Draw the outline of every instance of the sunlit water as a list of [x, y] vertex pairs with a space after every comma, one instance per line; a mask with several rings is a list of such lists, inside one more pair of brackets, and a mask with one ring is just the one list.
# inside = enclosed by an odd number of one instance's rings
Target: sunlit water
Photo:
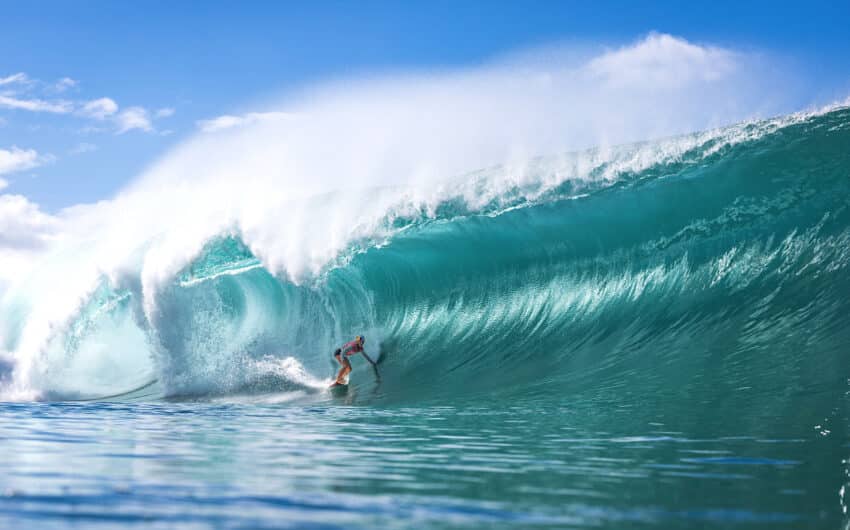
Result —
[[0, 408], [0, 527], [48, 528], [134, 526], [173, 528], [486, 528], [569, 527], [842, 528], [846, 525], [843, 492], [850, 449], [842, 411], [820, 425], [778, 429], [793, 436], [775, 437], [769, 418], [749, 422], [731, 417], [725, 427], [703, 423], [700, 418], [648, 412], [638, 403], [592, 402], [537, 405], [528, 402], [411, 407], [347, 406], [344, 398], [314, 406], [188, 403], [3, 404]]

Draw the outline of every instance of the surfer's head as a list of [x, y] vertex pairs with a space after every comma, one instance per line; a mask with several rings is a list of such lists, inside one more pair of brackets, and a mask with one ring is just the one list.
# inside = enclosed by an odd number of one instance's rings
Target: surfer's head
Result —
[[362, 345], [363, 344], [365, 343], [365, 337], [361, 335], [359, 335], [355, 337], [355, 341]]

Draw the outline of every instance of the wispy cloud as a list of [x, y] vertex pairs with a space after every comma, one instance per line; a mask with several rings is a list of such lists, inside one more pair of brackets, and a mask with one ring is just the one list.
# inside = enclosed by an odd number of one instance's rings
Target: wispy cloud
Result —
[[0, 94], [0, 107], [24, 110], [35, 112], [44, 112], [60, 114], [66, 114], [73, 111], [73, 105], [70, 101], [60, 100], [49, 101], [38, 99], [21, 99], [8, 95]]
[[13, 74], [6, 77], [0, 77], [0, 86], [13, 84], [20, 83], [26, 83], [30, 80], [24, 72], [18, 72], [20, 73]]
[[118, 111], [118, 106], [116, 102], [110, 98], [105, 97], [90, 101], [84, 104], [80, 110], [80, 113], [85, 116], [99, 120], [102, 120], [114, 114]]
[[[150, 112], [142, 106], [134, 106], [121, 110], [118, 104], [111, 98], [104, 97], [96, 100], [89, 101], [80, 109], [79, 114], [100, 121], [108, 121], [112, 123], [116, 134], [122, 134], [134, 130], [139, 130], [150, 133], [156, 132]], [[154, 118], [168, 117], [175, 112], [173, 108], [158, 109], [154, 114]], [[86, 127], [85, 132], [104, 132], [103, 127]]]
[[0, 179], [0, 190], [2, 190], [7, 187], [8, 187], [9, 183], [5, 179], [1, 178]]
[[8, 109], [59, 114], [72, 114], [78, 117], [104, 122], [103, 126], [87, 126], [83, 130], [87, 132], [111, 132], [121, 134], [134, 130], [155, 134], [154, 120], [170, 117], [175, 113], [175, 109], [168, 107], [160, 108], [153, 112], [142, 106], [121, 107], [112, 97], [102, 97], [86, 101], [71, 101], [50, 96], [65, 92], [79, 86], [79, 82], [71, 77], [64, 77], [53, 83], [47, 83], [29, 78], [26, 73], [20, 72], [0, 78], [0, 109]]
[[116, 119], [118, 127], [117, 133], [122, 134], [131, 130], [137, 129], [147, 132], [151, 132], [154, 130], [147, 110], [141, 107], [130, 107], [119, 113]]
[[33, 168], [39, 166], [45, 159], [39, 156], [38, 152], [33, 149], [21, 149], [13, 146], [9, 149], [0, 149], [0, 175], [7, 174]]
[[96, 151], [98, 148], [98, 146], [94, 144], [86, 142], [81, 142], [67, 152], [74, 155], [81, 154]]
[[62, 114], [70, 113], [73, 109], [73, 104], [65, 100], [47, 100], [31, 95], [33, 86], [38, 84], [24, 73], [21, 72], [4, 77], [0, 77], [0, 87], [2, 91], [0, 95], [0, 108]]
[[79, 82], [69, 77], [65, 77], [54, 83], [53, 90], [57, 92], [63, 92], [67, 90], [76, 87]]
[[252, 112], [240, 115], [223, 115], [211, 119], [198, 121], [197, 125], [200, 130], [204, 132], [214, 132], [261, 122], [269, 122], [280, 121], [292, 117], [291, 113], [275, 111], [270, 112]]

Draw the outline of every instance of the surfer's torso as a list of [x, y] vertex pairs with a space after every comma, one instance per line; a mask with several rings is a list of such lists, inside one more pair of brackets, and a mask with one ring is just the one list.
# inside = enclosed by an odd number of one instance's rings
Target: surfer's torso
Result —
[[351, 356], [363, 352], [363, 345], [359, 341], [355, 340], [345, 344], [342, 348], [342, 355]]

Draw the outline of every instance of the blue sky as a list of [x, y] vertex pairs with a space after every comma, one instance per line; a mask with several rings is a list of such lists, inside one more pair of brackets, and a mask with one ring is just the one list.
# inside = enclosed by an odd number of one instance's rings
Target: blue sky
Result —
[[830, 102], [850, 92], [850, 2], [707, 2], [703, 4], [616, 2], [301, 2], [171, 2], [19, 2], [0, 5], [0, 194], [21, 194], [49, 213], [70, 205], [108, 198], [169, 148], [197, 132], [201, 121], [248, 111], [254, 101], [324, 80], [388, 72], [474, 66], [518, 50], [569, 42], [619, 45], [656, 30], [692, 41], [775, 54], [802, 79], [799, 105]]

